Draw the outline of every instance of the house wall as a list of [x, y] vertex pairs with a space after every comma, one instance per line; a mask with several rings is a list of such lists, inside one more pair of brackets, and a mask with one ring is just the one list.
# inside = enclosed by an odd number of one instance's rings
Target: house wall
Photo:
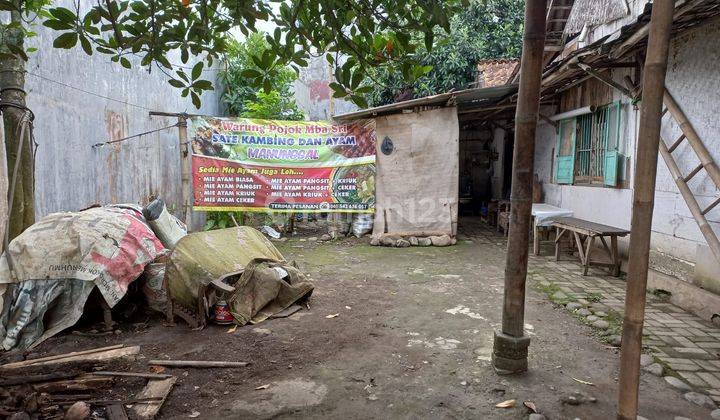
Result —
[[[666, 82], [667, 88], [679, 104], [716, 162], [720, 162], [720, 75], [717, 67], [720, 62], [720, 18], [675, 38], [671, 42], [670, 58]], [[706, 242], [662, 159], [659, 158], [652, 243], [654, 249], [695, 264], [694, 281], [699, 285], [720, 295], [720, 263], [713, 258], [706, 258], [712, 255], [707, 248]], [[703, 209], [716, 198], [720, 193], [705, 171], [701, 172], [688, 183]], [[673, 153], [682, 172], [687, 175], [700, 161], [686, 142]], [[669, 145], [681, 134], [674, 120], [666, 116], [663, 121], [662, 136]], [[720, 236], [720, 209], [716, 209], [705, 215], [716, 234]]]
[[[109, 57], [98, 53], [88, 56], [79, 48], [71, 50], [53, 49], [52, 42], [59, 33], [37, 24], [38, 36], [29, 43], [39, 49], [32, 54], [27, 65], [26, 86], [28, 107], [35, 113], [34, 134], [38, 144], [36, 163], [36, 213], [39, 218], [51, 212], [78, 210], [95, 203], [144, 203], [152, 193], [164, 198], [170, 207], [178, 209], [181, 203], [180, 157], [177, 127], [110, 146], [92, 148], [92, 144], [176, 124], [176, 118], [149, 117], [148, 111], [184, 112], [217, 115], [220, 111], [216, 91], [202, 96], [203, 107], [198, 111], [187, 98], [181, 98], [179, 90], [170, 86], [165, 76], [155, 68], [151, 73], [136, 67], [127, 70], [110, 61]], [[203, 73], [203, 78], [214, 81], [218, 71], [210, 69]], [[73, 2], [64, 0], [56, 3], [74, 9]], [[83, 9], [89, 7], [90, 1], [82, 1]], [[179, 57], [171, 57], [171, 62], [180, 63]]]
[[[687, 115], [716, 161], [720, 163], [720, 122], [717, 117], [720, 113], [720, 74], [717, 70], [720, 54], [717, 46], [720, 41], [720, 19], [709, 23], [672, 39], [666, 85]], [[676, 186], [662, 158], [658, 157], [658, 170], [651, 244], [651, 268], [701, 286], [716, 293], [720, 293], [720, 265], [708, 251], [706, 243]], [[633, 191], [632, 190], [633, 164], [636, 153], [639, 112], [618, 91], [612, 91], [612, 100], [622, 100], [622, 135], [626, 159], [622, 173], [623, 182], [619, 188], [560, 185], [554, 183], [552, 165], [556, 142], [555, 130], [550, 124], [540, 124], [538, 128], [535, 165], [536, 171], [544, 184], [546, 201], [561, 207], [572, 209], [577, 217], [625, 228], [630, 228]], [[703, 207], [718, 197], [718, 191], [705, 172], [701, 172], [689, 184]], [[697, 157], [686, 144], [673, 153], [682, 171], [687, 175], [698, 163]], [[672, 143], [680, 134], [677, 124], [667, 116], [663, 119], [662, 134], [667, 143]], [[720, 235], [720, 210], [713, 210], [707, 217], [716, 233]], [[614, 80], [621, 80], [623, 74], [616, 70], [613, 75]], [[629, 238], [621, 241], [621, 248], [626, 250]], [[589, 105], [589, 103], [578, 103], [577, 107]]]

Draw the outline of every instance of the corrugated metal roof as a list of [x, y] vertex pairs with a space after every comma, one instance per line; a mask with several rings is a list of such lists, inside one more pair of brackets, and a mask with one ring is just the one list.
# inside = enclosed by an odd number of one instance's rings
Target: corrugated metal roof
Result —
[[366, 109], [338, 115], [332, 117], [337, 120], [348, 120], [372, 117], [390, 114], [417, 107], [428, 106], [443, 106], [456, 105], [462, 109], [471, 109], [476, 108], [480, 109], [485, 106], [494, 104], [499, 100], [513, 94], [517, 91], [518, 84], [509, 84], [500, 86], [481, 88], [468, 89], [444, 93]]

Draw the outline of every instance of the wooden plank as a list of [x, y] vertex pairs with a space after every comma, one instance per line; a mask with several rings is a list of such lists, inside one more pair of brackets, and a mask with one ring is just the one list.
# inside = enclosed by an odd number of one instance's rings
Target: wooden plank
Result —
[[113, 378], [107, 377], [102, 377], [94, 376], [90, 374], [70, 380], [66, 380], [36, 384], [31, 386], [37, 391], [51, 394], [56, 393], [61, 393], [71, 391], [89, 391], [109, 386], [114, 382]]
[[166, 379], [172, 377], [172, 375], [164, 374], [147, 373], [139, 372], [126, 372], [104, 371], [98, 371], [91, 374], [98, 376], [121, 377], [146, 378], [144, 379]]
[[157, 400], [142, 403], [138, 403], [133, 406], [132, 411], [138, 419], [153, 419], [157, 415], [171, 390], [177, 379], [176, 377], [166, 378], [168, 379], [155, 379], [148, 381], [146, 386], [137, 397], [138, 399], [149, 398], [161, 398]]
[[621, 262], [620, 261], [618, 249], [618, 241], [616, 236], [611, 236], [611, 258], [614, 265], [613, 272], [613, 276], [619, 276]]
[[244, 367], [248, 365], [248, 362], [218, 361], [207, 361], [185, 360], [152, 360], [148, 361], [149, 365], [180, 367], [211, 368], [225, 368]]
[[127, 414], [122, 404], [120, 403], [116, 403], [114, 404], [110, 404], [105, 407], [106, 418], [109, 420], [128, 420]]
[[69, 353], [63, 357], [59, 357], [43, 361], [40, 359], [28, 360], [21, 362], [12, 363], [0, 366], [0, 369], [14, 369], [26, 367], [30, 367], [71, 363], [78, 362], [101, 361], [135, 356], [140, 353], [140, 346], [132, 346], [130, 347], [124, 347], [92, 353], [76, 354]]
[[559, 262], [560, 256], [561, 239], [565, 232], [568, 230], [558, 227], [556, 227], [555, 249], [555, 260]]
[[55, 360], [64, 359], [75, 356], [80, 356], [117, 349], [124, 347], [124, 344], [120, 344], [111, 346], [74, 352], [56, 355], [40, 358], [27, 360], [19, 362], [9, 363], [4, 365], [0, 365], [0, 369], [11, 369], [34, 365], [39, 365], [43, 364], [42, 362], [54, 361]]
[[77, 376], [77, 373], [69, 373], [62, 372], [58, 373], [54, 373], [34, 375], [29, 375], [14, 377], [10, 377], [1, 381], [0, 382], [0, 387], [4, 387], [25, 384], [29, 384], [33, 383], [44, 382], [67, 379]]
[[582, 264], [585, 265], [586, 261], [586, 259], [583, 247], [584, 244], [578, 232], [573, 232], [573, 233], [576, 243], [581, 260]]
[[607, 236], [613, 235], [624, 236], [631, 233], [627, 230], [586, 220], [573, 217], [562, 217], [553, 220], [553, 225], [562, 227], [588, 235], [593, 234]]
[[583, 275], [587, 275], [591, 262], [591, 253], [595, 242], [596, 236], [590, 236], [587, 242], [587, 246], [585, 254], [585, 258], [586, 258], [583, 271]]

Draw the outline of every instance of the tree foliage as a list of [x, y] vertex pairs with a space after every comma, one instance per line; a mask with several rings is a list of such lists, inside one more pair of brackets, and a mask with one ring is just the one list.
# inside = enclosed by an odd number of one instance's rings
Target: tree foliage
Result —
[[229, 47], [229, 51], [226, 55], [225, 64], [226, 69], [221, 74], [224, 90], [222, 97], [223, 102], [227, 105], [230, 115], [251, 118], [293, 120], [302, 120], [304, 116], [295, 102], [293, 92], [293, 82], [298, 78], [294, 70], [287, 66], [278, 70], [277, 75], [271, 82], [271, 92], [259, 91], [253, 85], [249, 77], [261, 71], [252, 58], [263, 54], [269, 47], [264, 33], [252, 33], [243, 42], [233, 41]]
[[472, 0], [467, 8], [455, 15], [451, 22], [451, 32], [447, 34], [436, 31], [437, 42], [433, 50], [423, 46], [418, 52], [418, 63], [432, 69], [417, 79], [407, 78], [402, 68], [390, 67], [383, 67], [372, 70], [366, 85], [374, 87], [367, 96], [368, 102], [375, 106], [391, 103], [400, 95], [408, 93], [414, 97], [421, 97], [449, 91], [453, 89], [464, 89], [475, 79], [477, 61], [488, 58], [510, 58], [519, 57], [521, 52], [524, 11], [524, 2], [520, 0]]
[[[85, 9], [79, 1], [74, 8], [38, 6], [35, 0], [0, 0], [0, 10], [14, 10], [23, 14], [38, 13], [43, 25], [61, 32], [54, 40], [54, 47], [67, 49], [79, 47], [89, 55], [96, 53], [108, 55], [112, 61], [128, 68], [136, 66], [157, 68], [170, 76], [170, 83], [200, 107], [200, 93], [213, 88], [211, 81], [201, 79], [203, 67], [209, 66], [227, 52], [232, 31], [238, 31], [246, 35], [255, 31], [257, 22], [272, 22], [276, 27], [274, 33], [265, 37], [270, 48], [252, 59], [260, 71], [245, 76], [256, 86], [262, 87], [267, 94], [272, 90], [272, 81], [285, 66], [303, 67], [312, 52], [326, 52], [328, 61], [335, 66], [336, 83], [333, 87], [335, 94], [363, 104], [361, 84], [368, 68], [389, 65], [402, 67], [409, 79], [424, 73], [414, 54], [420, 44], [432, 44], [436, 28], [450, 29], [450, 17], [466, 0], [429, 1], [425, 0], [100, 0]], [[203, 61], [187, 69], [191, 56], [203, 57]], [[174, 51], [179, 51], [181, 63], [173, 63], [170, 58]], [[349, 57], [343, 66], [338, 65], [338, 56]], [[26, 9], [31, 2], [33, 10]]]

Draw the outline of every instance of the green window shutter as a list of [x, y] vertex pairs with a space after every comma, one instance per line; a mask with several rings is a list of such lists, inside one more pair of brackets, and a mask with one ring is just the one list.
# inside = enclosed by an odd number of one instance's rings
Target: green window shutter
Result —
[[621, 103], [618, 101], [608, 106], [608, 117], [606, 123], [606, 147], [604, 159], [604, 185], [609, 186], [617, 186], [619, 182], [620, 163], [624, 156], [619, 151], [620, 139]]
[[618, 184], [620, 161], [622, 155], [615, 151], [606, 151], [604, 161], [604, 185], [609, 186], [617, 186]]
[[555, 172], [555, 179], [558, 184], [572, 184], [574, 179], [575, 148], [576, 136], [576, 119], [570, 119], [568, 120], [560, 121], [559, 126], [557, 142], [557, 154]]

